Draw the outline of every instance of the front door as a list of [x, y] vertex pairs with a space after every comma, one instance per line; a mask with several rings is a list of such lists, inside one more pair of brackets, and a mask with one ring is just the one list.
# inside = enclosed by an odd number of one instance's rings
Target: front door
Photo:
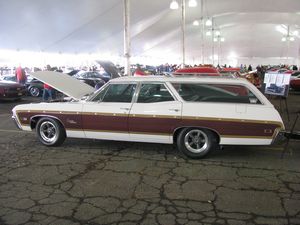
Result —
[[85, 103], [83, 107], [82, 120], [83, 125], [83, 129], [87, 138], [103, 139], [116, 140], [128, 140], [129, 136], [128, 129], [128, 116], [132, 105], [132, 101], [133, 95], [135, 91], [136, 84], [130, 83], [116, 84], [110, 84], [103, 89], [93, 100]]

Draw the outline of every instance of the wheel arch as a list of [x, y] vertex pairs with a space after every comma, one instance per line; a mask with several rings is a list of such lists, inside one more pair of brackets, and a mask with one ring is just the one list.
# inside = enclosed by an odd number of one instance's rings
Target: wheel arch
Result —
[[33, 131], [35, 129], [37, 124], [40, 119], [45, 118], [49, 118], [57, 120], [63, 127], [65, 129], [64, 123], [57, 117], [49, 115], [45, 115], [41, 114], [42, 115], [35, 115], [30, 118], [30, 126]]
[[173, 135], [173, 143], [176, 143], [179, 133], [184, 129], [189, 128], [195, 128], [208, 130], [210, 131], [215, 135], [217, 143], [219, 144], [220, 142], [221, 137], [219, 133], [214, 129], [208, 127], [200, 126], [181, 126], [183, 127], [179, 127], [174, 130]]

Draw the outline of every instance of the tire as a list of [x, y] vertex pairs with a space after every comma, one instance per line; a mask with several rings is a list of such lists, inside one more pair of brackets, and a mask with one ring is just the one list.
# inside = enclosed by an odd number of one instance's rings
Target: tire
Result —
[[41, 90], [37, 87], [33, 87], [35, 86], [29, 88], [29, 92], [31, 96], [36, 97], [40, 96], [41, 92]]
[[58, 146], [62, 144], [66, 138], [66, 134], [65, 130], [63, 126], [60, 122], [56, 120], [51, 118], [46, 117], [41, 119], [40, 119], [37, 124], [36, 129], [37, 135], [41, 143], [47, 146]]
[[190, 158], [197, 159], [202, 158], [206, 156], [213, 150], [217, 147], [217, 140], [215, 134], [211, 131], [206, 129], [196, 128], [184, 128], [179, 134], [177, 138], [177, 146], [180, 151], [186, 156]]

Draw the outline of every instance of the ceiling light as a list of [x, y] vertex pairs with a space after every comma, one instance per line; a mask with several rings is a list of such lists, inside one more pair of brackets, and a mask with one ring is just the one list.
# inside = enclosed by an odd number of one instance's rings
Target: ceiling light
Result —
[[282, 37], [281, 41], [284, 42], [288, 41], [287, 40], [287, 38], [286, 37]]
[[218, 38], [214, 38], [213, 41], [216, 42], [218, 41]]
[[218, 36], [220, 36], [221, 32], [220, 34], [220, 31], [216, 30], [218, 31], [215, 31], [215, 35]]
[[290, 36], [289, 39], [291, 41], [295, 41], [295, 38], [292, 36]]
[[299, 36], [299, 32], [297, 30], [293, 32], [293, 35], [297, 36], [298, 34]]
[[285, 35], [287, 34], [287, 27], [284, 25], [277, 25], [276, 28], [277, 31]]
[[170, 4], [170, 9], [174, 10], [179, 8], [179, 5], [177, 1], [176, 0], [172, 0], [172, 2]]
[[195, 26], [199, 26], [200, 24], [198, 20], [194, 20], [196, 21], [193, 21], [193, 25]]
[[188, 5], [190, 7], [196, 7], [197, 5], [197, 1], [195, 0], [189, 0]]
[[223, 37], [221, 37], [220, 40], [221, 42], [225, 42], [225, 38]]
[[206, 36], [211, 36], [211, 31], [207, 31], [206, 34]]
[[208, 26], [212, 26], [212, 20], [208, 19], [208, 21], [207, 19], [205, 25]]

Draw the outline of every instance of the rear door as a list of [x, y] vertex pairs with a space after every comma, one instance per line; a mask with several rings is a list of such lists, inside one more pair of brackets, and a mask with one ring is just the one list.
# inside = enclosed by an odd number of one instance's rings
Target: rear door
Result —
[[163, 83], [141, 83], [135, 102], [132, 106], [129, 117], [129, 136], [132, 141], [150, 142], [163, 143], [173, 143], [173, 133], [175, 129], [181, 121], [182, 103], [178, 101], [167, 86], [167, 85]]

